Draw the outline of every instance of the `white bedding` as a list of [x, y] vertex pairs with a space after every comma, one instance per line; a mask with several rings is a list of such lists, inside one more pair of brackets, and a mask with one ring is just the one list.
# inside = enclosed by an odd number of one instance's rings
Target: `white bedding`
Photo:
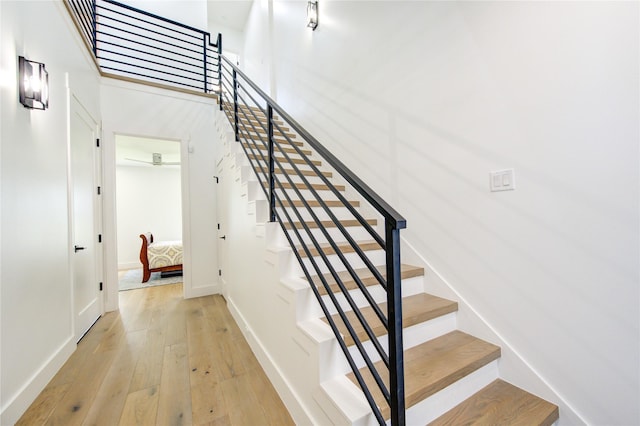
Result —
[[183, 258], [182, 241], [163, 241], [161, 242], [155, 242], [149, 245], [147, 249], [147, 254], [149, 262], [149, 267], [150, 269], [183, 264]]

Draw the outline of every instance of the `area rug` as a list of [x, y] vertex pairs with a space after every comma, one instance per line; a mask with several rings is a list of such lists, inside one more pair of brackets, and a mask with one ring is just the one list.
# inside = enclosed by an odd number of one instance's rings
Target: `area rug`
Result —
[[122, 291], [170, 284], [182, 283], [183, 279], [182, 275], [162, 278], [160, 272], [151, 273], [151, 277], [146, 283], [142, 283], [142, 269], [128, 270], [119, 281], [119, 290]]

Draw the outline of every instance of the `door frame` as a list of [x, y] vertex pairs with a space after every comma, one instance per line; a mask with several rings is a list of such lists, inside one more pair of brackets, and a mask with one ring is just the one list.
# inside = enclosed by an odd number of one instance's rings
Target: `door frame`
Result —
[[116, 184], [116, 147], [115, 140], [117, 135], [130, 136], [152, 139], [171, 140], [180, 143], [182, 215], [183, 269], [183, 298], [191, 297], [192, 273], [191, 237], [189, 179], [189, 148], [190, 140], [188, 136], [176, 138], [175, 136], [158, 134], [149, 134], [114, 130], [103, 133], [102, 145], [103, 149], [102, 161], [104, 177], [103, 184], [108, 190], [104, 192], [103, 206], [104, 228], [104, 249], [105, 307], [106, 311], [114, 311], [119, 309], [118, 282], [117, 227]]

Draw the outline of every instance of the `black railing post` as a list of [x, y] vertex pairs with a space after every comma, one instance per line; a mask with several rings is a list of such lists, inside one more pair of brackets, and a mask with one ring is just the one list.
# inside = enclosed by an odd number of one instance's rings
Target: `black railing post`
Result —
[[268, 132], [268, 142], [269, 164], [269, 200], [270, 222], [276, 222], [275, 201], [275, 185], [274, 146], [273, 121], [273, 109], [271, 105], [267, 105]]
[[93, 37], [92, 43], [93, 41], [92, 46], [94, 58], [97, 58], [97, 10], [96, 1], [98, 0], [92, 0], [91, 5], [92, 3], [92, 39]]
[[233, 88], [234, 110], [234, 121], [235, 141], [238, 142], [239, 140], [239, 132], [238, 101], [238, 92], [237, 73], [235, 68], [232, 73], [233, 79]]
[[222, 89], [222, 37], [221, 33], [218, 33], [217, 40], [216, 44], [218, 49], [218, 98], [221, 112], [223, 110]]
[[405, 426], [404, 364], [403, 353], [402, 310], [400, 245], [399, 230], [394, 222], [387, 218], [385, 222], [386, 234], [386, 261], [387, 283], [387, 297], [389, 332], [388, 336], [389, 340], [390, 397], [391, 425]]
[[204, 93], [208, 93], [207, 88], [207, 37], [208, 33], [204, 33], [203, 36], [203, 71]]

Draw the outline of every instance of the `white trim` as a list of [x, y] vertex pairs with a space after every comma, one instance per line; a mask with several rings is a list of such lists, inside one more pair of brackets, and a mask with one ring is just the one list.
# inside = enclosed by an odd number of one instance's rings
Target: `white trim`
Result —
[[140, 269], [142, 268], [142, 264], [139, 262], [126, 262], [124, 263], [118, 263], [118, 270]]
[[116, 185], [115, 137], [115, 132], [110, 130], [109, 132], [103, 132], [103, 138], [101, 142], [103, 150], [103, 183], [105, 188], [114, 189], [104, 191], [103, 206], [103, 217], [104, 225], [103, 232], [105, 280], [104, 284], [105, 304], [105, 310], [108, 312], [118, 310], [119, 306], [118, 291], [117, 233], [117, 227], [116, 220], [117, 216], [116, 203], [116, 195], [115, 191]]
[[[183, 271], [183, 298], [198, 296], [190, 296], [192, 284], [191, 271], [191, 239], [189, 179], [189, 155], [188, 150], [189, 140], [188, 136], [178, 139], [160, 135], [152, 135], [134, 134], [112, 131], [109, 141], [102, 140], [103, 154], [103, 162], [104, 186], [112, 189], [107, 197], [106, 192], [103, 200], [104, 230], [103, 240], [105, 244], [104, 250], [105, 262], [105, 292], [110, 303], [105, 303], [105, 311], [112, 311], [119, 309], [118, 291], [118, 269], [127, 269], [127, 265], [135, 269], [142, 266], [138, 263], [127, 262], [120, 265], [117, 260], [117, 223], [116, 182], [115, 141], [117, 136], [122, 135], [153, 139], [169, 140], [180, 143], [180, 159], [182, 211]], [[215, 293], [203, 293], [203, 295]]]
[[[222, 294], [222, 287], [219, 282], [212, 284], [194, 287], [189, 288], [185, 293], [184, 298], [193, 298], [212, 295], [217, 294]], [[186, 287], [184, 287], [186, 291]]]
[[62, 367], [76, 349], [76, 345], [73, 332], [67, 339], [42, 366], [41, 368], [30, 377], [15, 395], [9, 398], [0, 415], [0, 424], [5, 425], [12, 425], [17, 422], [20, 418], [42, 391], [49, 382]]
[[196, 297], [191, 295], [193, 285], [192, 276], [192, 256], [191, 233], [190, 186], [189, 146], [190, 142], [190, 135], [185, 135], [180, 142], [180, 160], [182, 211], [182, 232], [183, 254], [183, 298]]

